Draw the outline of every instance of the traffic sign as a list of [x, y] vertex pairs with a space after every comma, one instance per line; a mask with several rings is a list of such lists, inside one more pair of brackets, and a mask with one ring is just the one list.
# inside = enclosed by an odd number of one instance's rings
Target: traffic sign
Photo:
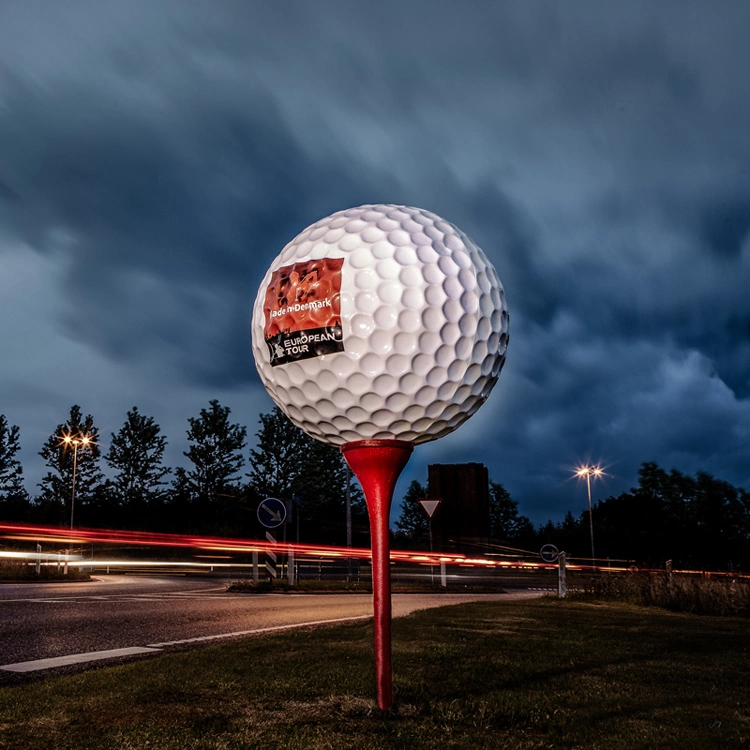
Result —
[[266, 498], [258, 505], [257, 515], [258, 519], [263, 526], [270, 529], [280, 526], [286, 520], [286, 506], [284, 502], [275, 498]]
[[556, 547], [551, 544], [545, 544], [540, 551], [540, 555], [545, 562], [552, 563], [556, 562], [559, 558], [560, 554]]
[[421, 498], [423, 499], [417, 499], [430, 520], [438, 508], [442, 501], [442, 498]]

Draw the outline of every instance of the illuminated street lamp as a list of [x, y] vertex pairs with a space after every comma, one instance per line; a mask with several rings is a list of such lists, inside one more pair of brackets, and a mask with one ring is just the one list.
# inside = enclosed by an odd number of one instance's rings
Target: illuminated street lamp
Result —
[[584, 466], [577, 470], [576, 474], [579, 478], [586, 477], [588, 494], [588, 503], [590, 527], [591, 557], [593, 566], [595, 563], [594, 535], [593, 526], [593, 520], [591, 494], [591, 476], [599, 477], [603, 474], [603, 470], [598, 466]]
[[93, 443], [91, 436], [87, 434], [73, 436], [69, 435], [63, 436], [62, 443], [65, 447], [73, 446], [74, 454], [72, 481], [71, 508], [71, 512], [70, 529], [73, 530], [74, 524], [74, 509], [76, 482], [77, 460], [77, 452], [79, 446], [90, 447]]

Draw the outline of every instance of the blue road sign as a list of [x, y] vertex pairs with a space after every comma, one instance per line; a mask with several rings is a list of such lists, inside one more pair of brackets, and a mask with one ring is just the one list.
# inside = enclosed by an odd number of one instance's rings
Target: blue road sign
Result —
[[275, 498], [266, 498], [259, 504], [257, 512], [258, 519], [263, 526], [270, 529], [280, 526], [286, 520], [286, 506], [284, 502]]
[[552, 563], [556, 562], [558, 560], [560, 553], [554, 545], [550, 544], [545, 544], [540, 551], [540, 556], [545, 562]]

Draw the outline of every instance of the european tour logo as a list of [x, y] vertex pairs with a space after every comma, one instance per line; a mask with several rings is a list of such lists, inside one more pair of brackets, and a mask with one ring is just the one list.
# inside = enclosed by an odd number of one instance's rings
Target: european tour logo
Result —
[[273, 273], [266, 291], [264, 306], [265, 320], [264, 337], [270, 353], [270, 365], [275, 366], [327, 354], [344, 351], [340, 306], [341, 273], [344, 260], [324, 258], [298, 263], [283, 267]]

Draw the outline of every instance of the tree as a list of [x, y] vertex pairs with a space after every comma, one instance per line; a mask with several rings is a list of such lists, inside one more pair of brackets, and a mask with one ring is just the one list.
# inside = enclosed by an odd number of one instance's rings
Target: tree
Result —
[[508, 491], [500, 483], [490, 482], [490, 538], [502, 541], [507, 541], [514, 535], [518, 519], [518, 503], [512, 499]]
[[747, 493], [700, 471], [694, 479], [674, 469], [668, 472], [648, 461], [639, 469], [639, 485], [628, 492], [598, 503], [594, 510], [594, 524], [598, 550], [607, 556], [660, 568], [671, 559], [674, 567], [734, 569], [750, 567], [750, 506]]
[[533, 525], [527, 517], [519, 514], [518, 509], [518, 504], [501, 484], [491, 481], [490, 486], [490, 537], [497, 541], [514, 544], [526, 544], [533, 542], [535, 534]]
[[748, 543], [750, 539], [750, 506], [747, 502], [747, 494], [724, 481], [719, 480], [704, 472], [699, 472], [696, 476], [689, 510], [692, 523], [692, 536], [690, 543], [692, 554], [700, 552], [703, 564], [714, 569], [731, 570], [738, 565], [748, 564]]
[[127, 413], [127, 420], [117, 434], [112, 433], [110, 448], [105, 457], [106, 462], [116, 473], [109, 487], [116, 505], [124, 511], [126, 524], [143, 525], [146, 518], [164, 498], [166, 483], [162, 480], [171, 470], [162, 463], [167, 442], [166, 437], [161, 434], [161, 428], [152, 418], [140, 414], [136, 406]]
[[291, 422], [279, 407], [275, 406], [270, 413], [260, 414], [261, 427], [257, 433], [257, 449], [250, 450], [250, 471], [247, 475], [251, 486], [260, 497], [291, 498], [303, 469], [305, 453], [314, 441]]
[[[67, 423], [59, 424], [40, 452], [50, 470], [39, 484], [41, 491], [37, 499], [37, 509], [42, 521], [62, 523], [67, 522], [72, 518], [83, 520], [83, 525], [93, 525], [101, 513], [102, 506], [106, 504], [105, 482], [99, 467], [100, 450], [98, 443], [98, 429], [94, 426], [93, 417], [88, 414], [84, 419], [79, 405], [72, 405]], [[73, 480], [75, 468], [75, 497], [73, 501]]]
[[16, 457], [20, 449], [19, 438], [19, 427], [15, 425], [9, 426], [7, 419], [4, 414], [0, 414], [0, 518], [7, 520], [25, 520], [29, 510], [29, 503], [28, 494], [23, 483], [23, 472], [21, 463]]
[[242, 452], [245, 447], [246, 428], [239, 425], [230, 423], [229, 418], [231, 411], [229, 407], [222, 407], [216, 399], [209, 401], [210, 409], [201, 409], [199, 418], [188, 418], [189, 428], [187, 435], [191, 445], [184, 454], [191, 462], [193, 467], [190, 471], [181, 467], [175, 470], [178, 486], [190, 495], [192, 500], [209, 505], [220, 497], [225, 495], [236, 496], [240, 494], [240, 481], [238, 474], [244, 464], [244, 458]]
[[396, 524], [399, 536], [399, 541], [411, 545], [427, 546], [429, 542], [429, 520], [418, 500], [427, 497], [427, 488], [415, 479], [410, 484], [403, 498], [401, 505], [401, 512]]
[[[343, 544], [345, 540], [345, 505], [347, 474], [346, 464], [339, 449], [316, 440], [294, 425], [278, 406], [269, 413], [260, 415], [261, 428], [256, 434], [258, 439], [257, 448], [250, 451], [249, 487], [260, 497], [274, 497], [286, 501], [296, 500], [292, 506], [300, 521], [302, 539], [313, 542]], [[366, 510], [362, 494], [356, 483], [351, 483], [352, 528], [359, 538], [366, 537], [368, 527]]]
[[[584, 555], [589, 548], [590, 543], [589, 524], [587, 512], [582, 512], [578, 520], [575, 518], [571, 511], [567, 511], [563, 521], [559, 526], [555, 539], [555, 543], [561, 551], [565, 551], [569, 556]], [[539, 538], [540, 544], [546, 543], [550, 540]]]
[[[339, 448], [320, 442], [303, 433], [306, 446], [298, 474], [293, 485], [294, 494], [299, 500], [297, 511], [300, 515], [306, 532], [304, 538], [321, 543], [343, 545], [346, 541], [346, 483], [349, 476], [344, 458]], [[368, 524], [366, 507], [360, 487], [356, 481], [351, 481], [350, 494], [353, 533], [359, 540], [354, 546], [367, 545]]]

